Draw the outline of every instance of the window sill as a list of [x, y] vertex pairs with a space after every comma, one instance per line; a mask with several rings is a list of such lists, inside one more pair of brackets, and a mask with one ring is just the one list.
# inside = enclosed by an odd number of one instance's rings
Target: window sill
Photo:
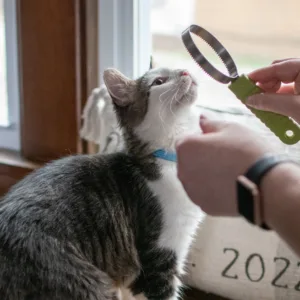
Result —
[[20, 153], [10, 150], [0, 149], [0, 197], [8, 191], [10, 187], [16, 183], [20, 180], [25, 176], [34, 170], [40, 167], [40, 165], [29, 161], [21, 157]]

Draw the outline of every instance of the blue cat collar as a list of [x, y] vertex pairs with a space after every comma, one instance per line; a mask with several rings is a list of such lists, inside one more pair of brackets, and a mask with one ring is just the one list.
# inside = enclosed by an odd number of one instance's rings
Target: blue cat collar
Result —
[[160, 149], [158, 150], [157, 150], [153, 152], [153, 156], [158, 158], [163, 159], [168, 161], [177, 162], [177, 156], [175, 152], [169, 152], [165, 150], [161, 149]]

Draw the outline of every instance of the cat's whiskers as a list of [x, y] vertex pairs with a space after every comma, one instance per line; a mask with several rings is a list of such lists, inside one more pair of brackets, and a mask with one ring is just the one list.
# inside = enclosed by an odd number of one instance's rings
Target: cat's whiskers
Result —
[[[176, 96], [176, 103], [179, 103], [180, 101], [180, 100], [179, 98], [178, 100]], [[178, 92], [180, 88], [179, 88], [177, 92]]]
[[166, 125], [165, 127], [166, 123], [164, 120], [162, 112], [167, 108], [169, 100], [171, 96], [167, 97], [166, 99], [162, 99], [162, 96], [169, 92], [171, 92], [176, 89], [173, 88], [177, 88], [175, 86], [175, 84], [172, 84], [170, 88], [164, 92], [159, 96], [159, 100], [162, 104], [162, 106], [160, 110], [159, 111], [159, 117], [162, 123], [164, 133], [168, 131]]
[[173, 90], [173, 88], [171, 85], [170, 89], [169, 89], [162, 93], [159, 97], [160, 102], [162, 102], [162, 96], [167, 93]]
[[177, 101], [178, 103], [177, 98], [177, 94], [180, 88], [178, 88], [176, 92], [173, 96], [170, 102], [170, 110], [173, 116], [176, 117], [176, 115], [173, 111], [172, 108], [174, 99], [176, 103]]
[[188, 97], [186, 96], [195, 97], [195, 94], [191, 92], [192, 86], [193, 85], [191, 85], [186, 93], [185, 92], [183, 96]]
[[165, 127], [166, 123], [164, 120], [162, 113], [164, 110], [164, 108], [167, 108], [168, 104], [169, 98], [167, 98], [166, 101], [162, 102], [162, 106], [160, 110], [159, 111], [159, 117], [162, 123], [163, 128], [164, 132], [167, 132], [168, 131], [166, 125]]

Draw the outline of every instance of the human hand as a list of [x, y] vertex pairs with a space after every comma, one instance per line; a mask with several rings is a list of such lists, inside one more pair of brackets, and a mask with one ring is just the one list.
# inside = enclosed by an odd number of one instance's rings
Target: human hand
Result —
[[237, 206], [236, 181], [238, 176], [244, 174], [251, 165], [266, 153], [274, 152], [268, 143], [251, 130], [243, 126], [233, 123], [214, 121], [201, 117], [200, 124], [204, 134], [195, 135], [187, 137], [177, 143], [176, 149], [178, 157], [178, 177], [191, 200], [195, 203], [200, 206], [202, 210], [208, 214], [215, 216], [238, 216]]
[[[248, 76], [260, 86], [266, 93], [254, 95], [248, 98], [247, 105], [257, 109], [274, 112], [291, 117], [297, 122], [300, 123], [300, 59], [287, 59], [283, 60], [278, 60], [273, 62], [270, 66], [262, 68], [250, 73]], [[289, 85], [282, 86], [282, 83], [289, 84]]]

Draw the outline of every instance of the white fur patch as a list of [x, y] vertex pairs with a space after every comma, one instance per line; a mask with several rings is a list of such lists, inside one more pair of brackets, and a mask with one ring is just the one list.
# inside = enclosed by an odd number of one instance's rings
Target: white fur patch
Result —
[[[175, 144], [178, 139], [191, 133], [200, 132], [199, 123], [199, 115], [196, 115], [192, 105], [197, 96], [196, 88], [193, 84], [194, 80], [191, 76], [181, 76], [183, 70], [178, 70], [172, 71], [164, 69], [158, 69], [148, 74], [148, 83], [151, 84], [155, 78], [169, 76], [165, 84], [151, 87], [147, 113], [143, 121], [135, 130], [140, 139], [147, 141], [154, 150], [163, 149], [171, 151], [175, 151]], [[177, 270], [179, 274], [183, 274], [185, 260], [194, 235], [202, 215], [200, 208], [191, 202], [177, 177], [177, 172], [176, 163], [159, 159], [162, 175], [158, 181], [149, 181], [149, 185], [155, 195], [157, 195], [163, 210], [163, 228], [157, 246], [163, 248], [171, 249], [176, 253], [177, 259]]]
[[[159, 149], [171, 151], [175, 151], [175, 144], [178, 139], [192, 133], [200, 132], [199, 123], [199, 115], [196, 115], [192, 105], [196, 98], [197, 94], [197, 88], [194, 84], [195, 80], [190, 76], [181, 76], [183, 70], [177, 70], [173, 71], [166, 69], [157, 69], [159, 70], [150, 71], [147, 75], [148, 84], [151, 85], [156, 78], [161, 77], [168, 78], [165, 83], [151, 87], [147, 113], [143, 121], [134, 129], [139, 138], [149, 144], [152, 151]], [[159, 159], [162, 176], [158, 181], [149, 181], [149, 185], [154, 194], [157, 196], [162, 208], [163, 214], [163, 226], [161, 234], [158, 241], [157, 247], [171, 250], [175, 252], [177, 257], [177, 271], [180, 275], [184, 274], [185, 261], [194, 235], [202, 215], [200, 208], [191, 202], [184, 190], [177, 176], [177, 170], [176, 163]], [[180, 282], [178, 278], [174, 278], [174, 284], [176, 292], [170, 300], [176, 300], [179, 296], [179, 292]], [[143, 295], [139, 295], [136, 299], [142, 300], [146, 299]]]
[[179, 274], [184, 274], [184, 264], [194, 235], [202, 215], [199, 207], [190, 201], [177, 177], [176, 165], [172, 162], [165, 161], [161, 160], [162, 172], [162, 177], [160, 180], [153, 182], [149, 182], [149, 185], [155, 194], [157, 195], [163, 210], [163, 229], [158, 242], [159, 247], [170, 249], [176, 253], [177, 257], [177, 270]]
[[159, 69], [148, 73], [147, 78], [148, 84], [151, 85], [154, 80], [159, 77], [167, 77], [168, 79], [163, 85], [151, 86], [147, 113], [141, 124], [134, 130], [141, 140], [148, 142], [153, 149], [154, 150], [161, 148], [168, 150], [174, 149], [175, 141], [181, 136], [191, 132], [200, 131], [198, 123], [199, 117], [194, 115], [192, 105], [197, 96], [197, 87], [192, 83], [196, 81], [190, 76], [180, 76], [181, 70], [172, 71], [167, 69]]

